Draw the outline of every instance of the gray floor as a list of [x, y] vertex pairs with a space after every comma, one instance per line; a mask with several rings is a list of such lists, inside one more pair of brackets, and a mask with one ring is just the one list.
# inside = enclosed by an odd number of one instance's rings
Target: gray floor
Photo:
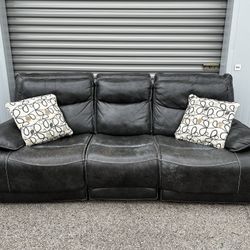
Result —
[[250, 249], [250, 205], [217, 205], [183, 204], [152, 202], [78, 202], [76, 203], [32, 204], [0, 204], [0, 249], [73, 249], [158, 249]]

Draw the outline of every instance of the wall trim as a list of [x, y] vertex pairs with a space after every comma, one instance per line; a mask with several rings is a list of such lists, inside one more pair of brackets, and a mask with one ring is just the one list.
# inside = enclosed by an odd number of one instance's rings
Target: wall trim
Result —
[[0, 59], [1, 57], [0, 64], [0, 80], [1, 84], [0, 95], [0, 123], [4, 122], [6, 120], [10, 118], [9, 114], [6, 110], [5, 107], [5, 103], [9, 101], [10, 100], [14, 100], [15, 86], [14, 70], [13, 69], [11, 49], [10, 44], [8, 27], [6, 11], [5, 1], [0, 1]]
[[13, 70], [12, 56], [10, 42], [8, 26], [7, 19], [6, 8], [5, 1], [0, 1], [0, 25], [2, 40], [2, 45], [4, 49], [3, 54], [1, 58], [4, 58], [5, 60], [7, 75], [9, 87], [11, 101], [12, 100], [14, 99], [15, 87], [14, 68]]
[[[248, 54], [250, 50], [250, 43], [249, 45], [250, 37], [249, 22], [250, 4], [250, 0], [228, 0], [228, 5], [225, 25], [223, 45], [220, 74], [229, 73], [233, 76], [234, 86], [235, 101], [240, 103], [240, 107], [237, 112], [236, 118], [250, 127], [250, 98], [249, 100], [250, 86], [249, 72], [250, 64], [250, 58]], [[236, 65], [241, 66], [237, 70], [235, 69]]]
[[228, 0], [227, 12], [226, 16], [224, 32], [223, 45], [221, 60], [220, 74], [231, 73], [232, 73], [233, 69], [233, 57], [235, 45], [235, 41], [237, 36], [237, 31], [238, 21], [240, 6], [240, 1], [236, 0]]

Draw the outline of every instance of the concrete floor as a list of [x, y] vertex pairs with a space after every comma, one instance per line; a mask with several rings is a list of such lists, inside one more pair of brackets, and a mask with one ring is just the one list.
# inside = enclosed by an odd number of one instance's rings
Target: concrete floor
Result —
[[0, 250], [17, 249], [85, 249], [127, 249], [131, 250], [140, 249], [215, 249], [250, 249], [250, 205], [231, 205], [185, 204], [154, 202], [74, 202], [70, 203], [19, 204], [0, 204]]

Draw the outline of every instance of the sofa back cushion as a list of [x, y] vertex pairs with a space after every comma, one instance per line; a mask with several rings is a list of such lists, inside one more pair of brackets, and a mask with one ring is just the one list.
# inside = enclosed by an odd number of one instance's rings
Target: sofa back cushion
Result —
[[93, 120], [94, 114], [93, 91], [93, 78], [92, 74], [86, 73], [75, 72], [73, 73], [25, 73], [17, 74], [16, 79], [16, 101], [32, 97], [48, 94], [55, 94], [57, 98], [57, 101], [64, 115], [66, 121], [75, 134], [88, 133], [94, 132]]
[[110, 74], [101, 74], [97, 75], [96, 84], [96, 125], [97, 133], [101, 133], [113, 135], [130, 135], [147, 134], [151, 133], [151, 118], [152, 114], [151, 112], [152, 82], [149, 74], [124, 73], [116, 74]]
[[153, 104], [153, 134], [160, 134], [169, 136], [173, 136], [181, 121], [188, 103], [188, 97], [190, 94], [194, 94], [200, 97], [210, 98], [223, 101], [233, 101], [234, 97], [232, 83], [232, 77], [228, 74], [221, 76], [214, 74], [174, 74], [160, 73], [155, 76]]

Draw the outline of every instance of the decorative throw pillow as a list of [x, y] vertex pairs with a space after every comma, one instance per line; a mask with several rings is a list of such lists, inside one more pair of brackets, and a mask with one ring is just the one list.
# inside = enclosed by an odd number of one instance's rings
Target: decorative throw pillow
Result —
[[56, 96], [52, 94], [30, 98], [21, 101], [8, 103], [4, 106], [9, 110], [17, 125], [21, 132], [23, 140], [24, 140], [27, 146], [43, 143], [50, 141], [55, 140], [62, 137], [74, 134], [70, 127], [66, 123], [62, 113], [57, 104]]
[[175, 134], [176, 139], [184, 140], [195, 143], [206, 145], [210, 145], [216, 148], [224, 148], [226, 139], [230, 130], [231, 126], [233, 120], [239, 104], [234, 102], [227, 102], [204, 98], [200, 98], [192, 94], [189, 97], [189, 102], [186, 110], [180, 125], [176, 131]]

